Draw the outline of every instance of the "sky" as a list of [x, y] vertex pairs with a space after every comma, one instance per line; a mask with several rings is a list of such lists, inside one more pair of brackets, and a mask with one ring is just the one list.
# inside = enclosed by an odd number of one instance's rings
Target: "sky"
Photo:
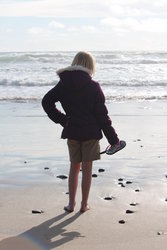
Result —
[[158, 50], [162, 51], [167, 50], [167, 0], [34, 0], [0, 0], [0, 52], [17, 51], [70, 51], [87, 50], [91, 51], [100, 50], [143, 50], [150, 51]]

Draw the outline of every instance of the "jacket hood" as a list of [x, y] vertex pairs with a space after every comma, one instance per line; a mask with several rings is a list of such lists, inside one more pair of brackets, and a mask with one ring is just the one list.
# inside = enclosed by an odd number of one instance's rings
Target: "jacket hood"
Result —
[[84, 87], [90, 82], [91, 78], [91, 71], [88, 69], [82, 66], [76, 65], [72, 66], [71, 66], [64, 68], [60, 69], [56, 72], [60, 78], [62, 84], [64, 88], [70, 89], [73, 90], [79, 90]]

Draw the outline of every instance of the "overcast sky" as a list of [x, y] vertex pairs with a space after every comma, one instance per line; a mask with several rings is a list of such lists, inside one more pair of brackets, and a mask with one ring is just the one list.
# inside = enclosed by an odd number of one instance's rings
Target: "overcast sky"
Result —
[[167, 50], [167, 0], [37, 0], [33, 1], [29, 0], [0, 0], [0, 51], [50, 51], [54, 50], [58, 51], [63, 50], [130, 50]]

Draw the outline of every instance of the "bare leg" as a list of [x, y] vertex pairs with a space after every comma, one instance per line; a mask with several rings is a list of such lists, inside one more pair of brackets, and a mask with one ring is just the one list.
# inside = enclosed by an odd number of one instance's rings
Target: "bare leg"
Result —
[[69, 186], [69, 205], [63, 208], [68, 212], [73, 212], [75, 205], [76, 202], [75, 201], [76, 194], [78, 183], [78, 177], [80, 170], [80, 163], [71, 163], [70, 167], [69, 180], [68, 184]]
[[82, 165], [82, 197], [81, 208], [80, 210], [82, 213], [90, 209], [88, 204], [88, 200], [91, 183], [92, 177], [92, 162], [83, 162]]

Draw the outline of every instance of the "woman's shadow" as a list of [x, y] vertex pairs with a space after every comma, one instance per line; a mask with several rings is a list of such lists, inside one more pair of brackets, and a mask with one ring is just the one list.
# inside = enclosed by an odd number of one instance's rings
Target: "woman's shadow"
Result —
[[[48, 220], [37, 226], [32, 228], [29, 230], [17, 236], [3, 239], [0, 243], [0, 250], [33, 250], [47, 250], [55, 248], [75, 239], [75, 238], [82, 237], [80, 233], [76, 231], [68, 231], [64, 228], [73, 222], [81, 215], [80, 212], [79, 212], [75, 214], [69, 218], [65, 219], [68, 213], [65, 212], [53, 218]], [[60, 222], [59, 221], [63, 219], [63, 220], [64, 221]]]

